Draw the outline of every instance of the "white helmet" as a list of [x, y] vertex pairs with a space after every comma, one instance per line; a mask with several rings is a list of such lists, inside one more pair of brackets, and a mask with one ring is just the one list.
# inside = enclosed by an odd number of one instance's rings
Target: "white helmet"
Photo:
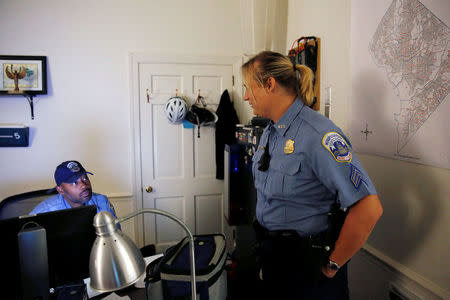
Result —
[[177, 97], [173, 97], [168, 100], [168, 101], [165, 106], [165, 112], [168, 119], [170, 123], [175, 124], [180, 124], [184, 119], [186, 115], [187, 111], [187, 106], [186, 102], [183, 98]]

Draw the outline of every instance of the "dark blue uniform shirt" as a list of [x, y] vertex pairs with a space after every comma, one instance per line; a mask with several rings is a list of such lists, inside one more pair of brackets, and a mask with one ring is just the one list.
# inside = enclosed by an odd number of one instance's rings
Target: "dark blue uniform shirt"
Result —
[[[257, 190], [257, 198], [256, 217], [260, 224], [270, 230], [282, 230], [293, 229], [298, 231], [301, 236], [319, 233], [327, 229], [327, 215], [336, 199], [336, 195], [342, 207], [349, 207], [367, 195], [376, 194], [376, 190], [367, 174], [352, 151], [350, 142], [342, 132], [332, 121], [306, 106], [298, 97], [278, 122], [274, 124], [270, 123], [265, 129], [256, 152], [253, 158], [253, 171], [255, 186]], [[265, 171], [258, 171], [259, 161], [268, 142], [271, 157], [269, 169]]]

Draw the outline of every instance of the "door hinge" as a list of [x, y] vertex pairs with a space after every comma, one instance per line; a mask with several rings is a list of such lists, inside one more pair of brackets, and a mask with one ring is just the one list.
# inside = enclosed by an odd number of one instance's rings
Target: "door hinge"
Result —
[[232, 75], [232, 84], [233, 88], [235, 84], [235, 77], [236, 76]]

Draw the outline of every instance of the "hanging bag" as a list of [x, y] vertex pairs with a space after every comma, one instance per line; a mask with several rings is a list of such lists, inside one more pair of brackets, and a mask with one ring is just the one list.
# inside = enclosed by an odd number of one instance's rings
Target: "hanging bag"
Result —
[[190, 108], [186, 115], [185, 119], [191, 123], [198, 126], [198, 138], [200, 138], [200, 126], [205, 126], [217, 123], [218, 118], [217, 115], [213, 112], [206, 108], [206, 104], [203, 97], [199, 95], [196, 101]]

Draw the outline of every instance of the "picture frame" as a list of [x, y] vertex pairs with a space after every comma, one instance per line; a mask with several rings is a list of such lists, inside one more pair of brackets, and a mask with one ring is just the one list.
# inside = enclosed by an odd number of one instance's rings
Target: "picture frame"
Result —
[[46, 66], [47, 62], [46, 56], [32, 56], [10, 55], [0, 55], [0, 94], [15, 95], [30, 95], [47, 94], [47, 70]]

